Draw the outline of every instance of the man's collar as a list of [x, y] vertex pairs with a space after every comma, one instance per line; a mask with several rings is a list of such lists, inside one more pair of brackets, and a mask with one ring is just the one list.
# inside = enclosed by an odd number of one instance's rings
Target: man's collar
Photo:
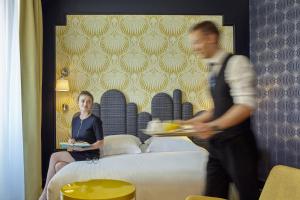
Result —
[[204, 62], [209, 65], [210, 64], [212, 63], [217, 65], [221, 65], [228, 54], [228, 52], [227, 54], [224, 50], [220, 49], [214, 54], [214, 56], [213, 57], [204, 59]]

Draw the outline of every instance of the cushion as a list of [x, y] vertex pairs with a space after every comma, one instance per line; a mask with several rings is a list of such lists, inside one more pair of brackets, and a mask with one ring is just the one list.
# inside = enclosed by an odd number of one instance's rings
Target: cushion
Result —
[[116, 155], [123, 154], [136, 154], [141, 153], [141, 148], [140, 150], [139, 146], [141, 143], [140, 139], [137, 137], [132, 135], [126, 134], [127, 135], [124, 134], [120, 135], [113, 135], [105, 136], [104, 139], [104, 145], [101, 149], [101, 157], [106, 156]]
[[192, 142], [188, 137], [182, 136], [178, 136], [180, 137], [152, 137], [145, 141], [145, 145], [146, 143], [148, 146], [145, 150], [144, 152], [166, 152], [185, 151], [199, 151], [200, 149], [200, 147], [199, 147]]

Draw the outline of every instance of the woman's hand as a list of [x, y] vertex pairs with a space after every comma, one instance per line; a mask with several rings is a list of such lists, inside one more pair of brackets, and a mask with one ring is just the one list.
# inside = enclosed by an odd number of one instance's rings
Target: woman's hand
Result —
[[74, 144], [76, 142], [74, 138], [69, 138], [68, 141], [69, 144]]
[[67, 151], [71, 152], [74, 151], [84, 151], [85, 149], [81, 147], [79, 147], [71, 146], [67, 148]]
[[84, 151], [85, 149], [81, 147], [73, 147], [73, 151]]

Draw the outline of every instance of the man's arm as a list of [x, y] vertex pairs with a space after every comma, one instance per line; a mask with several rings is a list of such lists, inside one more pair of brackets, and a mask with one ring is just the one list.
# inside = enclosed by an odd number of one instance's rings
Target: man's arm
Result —
[[238, 104], [236, 104], [232, 106], [227, 112], [217, 119], [206, 124], [214, 130], [223, 130], [234, 126], [239, 124], [245, 120], [250, 116], [254, 109], [246, 105]]
[[235, 55], [228, 61], [228, 65], [225, 71], [225, 81], [229, 84], [231, 97], [232, 95], [234, 105], [225, 113], [219, 118], [210, 123], [209, 125], [218, 127], [222, 130], [236, 125], [240, 123], [250, 116], [256, 106], [256, 76], [252, 65], [247, 57], [239, 55]]
[[217, 119], [207, 123], [200, 123], [195, 125], [195, 129], [200, 132], [206, 132], [198, 136], [206, 136], [202, 138], [208, 138], [214, 134], [219, 130], [223, 130], [239, 124], [248, 118], [251, 114], [255, 108], [256, 104], [256, 88], [255, 73], [252, 66], [247, 57], [238, 55], [239, 56], [234, 56], [228, 61], [228, 65], [225, 71], [225, 80], [228, 84], [230, 88], [230, 93], [233, 99], [233, 106], [228, 110], [222, 116]]
[[188, 120], [184, 121], [182, 121], [182, 124], [187, 124], [202, 123], [208, 122], [212, 119], [213, 115], [213, 110], [209, 110], [207, 111], [203, 111], [200, 115]]
[[224, 114], [220, 117], [215, 120], [212, 121], [207, 123], [199, 123], [195, 124], [194, 129], [200, 133], [198, 137], [203, 138], [201, 139], [206, 139], [218, 133], [216, 132], [222, 130], [229, 128], [238, 124], [249, 118], [253, 110], [253, 108], [246, 105], [239, 104], [235, 104]]

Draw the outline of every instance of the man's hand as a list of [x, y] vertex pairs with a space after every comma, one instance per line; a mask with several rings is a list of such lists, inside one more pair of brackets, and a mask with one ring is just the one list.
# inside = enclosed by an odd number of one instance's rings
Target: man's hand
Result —
[[208, 132], [212, 131], [211, 127], [206, 123], [195, 123], [193, 127], [194, 129], [195, 130], [199, 132]]
[[203, 132], [199, 133], [199, 135], [194, 136], [197, 137], [201, 139], [206, 140], [213, 136], [215, 134], [212, 132]]
[[193, 128], [196, 132], [199, 132], [199, 135], [195, 136], [198, 137], [201, 139], [208, 139], [214, 135], [215, 133], [214, 127], [213, 127], [208, 123], [198, 123], [194, 125]]
[[174, 120], [173, 122], [182, 126], [183, 125], [187, 124], [187, 122], [183, 120]]

